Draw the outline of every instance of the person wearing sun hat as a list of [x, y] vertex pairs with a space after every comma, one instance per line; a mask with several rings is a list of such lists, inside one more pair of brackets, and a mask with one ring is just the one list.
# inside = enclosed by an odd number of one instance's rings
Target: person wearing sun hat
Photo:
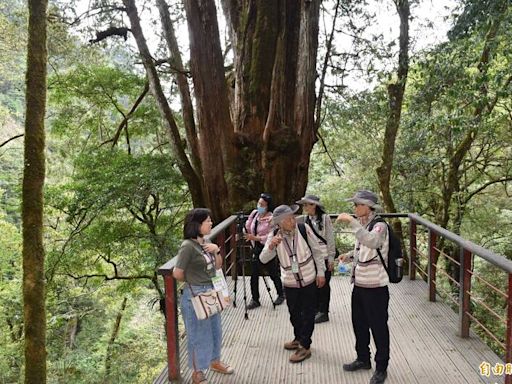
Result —
[[380, 249], [384, 262], [387, 262], [389, 247], [387, 223], [380, 221], [374, 222], [382, 208], [378, 203], [378, 198], [376, 194], [367, 190], [361, 190], [356, 192], [354, 196], [345, 200], [353, 203], [354, 217], [347, 213], [341, 213], [335, 221], [349, 224], [355, 235], [356, 239], [354, 248], [352, 252], [340, 256], [340, 261], [345, 262], [349, 257], [353, 259], [352, 276], [353, 289], [351, 299], [352, 321], [356, 342], [355, 348], [357, 355], [356, 360], [351, 363], [342, 365], [345, 371], [356, 371], [362, 369], [371, 369], [370, 352], [370, 329], [376, 346], [376, 353], [375, 358], [376, 370], [370, 381], [370, 384], [383, 384], [387, 377], [387, 370], [389, 359], [389, 340], [388, 315], [389, 293], [388, 286], [389, 280], [388, 275], [378, 255], [376, 250]]
[[303, 211], [304, 215], [297, 220], [303, 221], [309, 225], [317, 237], [317, 241], [322, 249], [326, 267], [325, 275], [326, 281], [325, 285], [317, 290], [317, 312], [315, 318], [315, 323], [320, 323], [329, 321], [329, 312], [330, 296], [331, 292], [330, 285], [331, 274], [334, 267], [334, 260], [336, 253], [334, 234], [332, 222], [320, 201], [319, 196], [308, 194], [295, 203], [303, 206]]
[[297, 363], [311, 357], [311, 338], [315, 327], [316, 300], [317, 287], [321, 288], [325, 283], [325, 265], [322, 252], [315, 235], [307, 224], [297, 223], [295, 215], [300, 206], [279, 205], [273, 212], [273, 224], [277, 228], [270, 232], [260, 257], [261, 263], [267, 263], [277, 256], [283, 271], [283, 282], [290, 318], [294, 333], [294, 339], [284, 344], [284, 349], [296, 351], [289, 358], [290, 362]]

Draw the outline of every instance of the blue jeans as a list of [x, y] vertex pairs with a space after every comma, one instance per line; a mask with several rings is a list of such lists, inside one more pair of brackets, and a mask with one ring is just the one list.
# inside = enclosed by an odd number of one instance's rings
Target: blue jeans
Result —
[[[192, 293], [188, 284], [184, 288], [181, 297], [181, 306], [182, 316], [184, 320], [187, 336], [187, 343], [189, 367], [196, 371], [204, 370], [208, 369], [212, 361], [220, 360], [222, 337], [222, 330], [220, 313], [204, 320], [198, 320], [191, 301]], [[213, 287], [210, 285], [193, 285], [192, 288], [195, 295], [201, 292], [205, 292]]]

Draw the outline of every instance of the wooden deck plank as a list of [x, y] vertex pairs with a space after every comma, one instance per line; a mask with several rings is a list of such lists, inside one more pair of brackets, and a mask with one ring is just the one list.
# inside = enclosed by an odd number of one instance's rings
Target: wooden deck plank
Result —
[[[248, 319], [244, 319], [242, 283], [238, 282], [237, 308], [230, 308], [223, 313], [223, 359], [235, 368], [235, 374], [227, 376], [212, 372], [207, 373], [209, 383], [237, 384], [242, 383], [250, 384], [271, 383], [325, 384], [338, 383], [364, 384], [368, 383], [373, 371], [348, 373], [343, 371], [342, 364], [353, 360], [355, 356], [355, 340], [352, 329], [350, 311], [350, 298], [351, 288], [347, 277], [338, 276], [331, 279], [332, 291], [330, 322], [316, 325], [312, 345], [312, 357], [303, 363], [293, 364], [287, 362], [290, 352], [283, 349], [282, 344], [293, 337], [286, 303], [273, 309], [264, 285], [260, 283], [262, 307], [248, 312]], [[504, 383], [504, 377], [481, 378], [478, 368], [482, 361], [489, 361], [492, 365], [503, 362], [487, 346], [472, 333], [470, 339], [463, 339], [457, 336], [457, 315], [445, 303], [428, 303], [426, 285], [422, 280], [412, 281], [405, 279], [402, 283], [390, 286], [390, 317], [391, 355], [387, 382], [400, 384], [457, 383]], [[183, 339], [180, 351], [183, 382], [190, 383], [190, 371], [187, 364], [186, 340]], [[160, 384], [166, 383], [166, 369], [155, 383]], [[249, 297], [249, 280], [245, 286]], [[375, 350], [372, 343], [372, 357]]]

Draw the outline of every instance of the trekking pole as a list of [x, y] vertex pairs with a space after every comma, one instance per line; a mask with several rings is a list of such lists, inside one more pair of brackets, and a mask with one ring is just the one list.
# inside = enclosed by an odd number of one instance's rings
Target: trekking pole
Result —
[[233, 265], [233, 268], [235, 268], [234, 275], [234, 294], [233, 307], [235, 308], [237, 307], [236, 302], [237, 295], [237, 291], [238, 271], [238, 252], [239, 251], [235, 252], [233, 257], [235, 257], [235, 261]]
[[263, 280], [265, 285], [271, 301], [273, 306], [274, 311], [276, 306], [277, 305], [275, 305], [273, 297], [272, 299], [271, 289], [266, 279], [267, 276], [262, 275]]
[[243, 236], [243, 212], [237, 212], [237, 219], [238, 223], [237, 230], [239, 238], [238, 244], [238, 248], [240, 252], [242, 259], [242, 281], [243, 285], [244, 313], [244, 318], [248, 321], [247, 298], [245, 272], [245, 248], [243, 242], [244, 241]]
[[244, 317], [247, 321], [248, 319], [247, 300], [247, 295], [246, 291], [247, 291], [246, 287], [245, 268], [245, 248], [242, 243], [242, 269], [243, 281], [244, 301], [244, 306], [245, 310]]

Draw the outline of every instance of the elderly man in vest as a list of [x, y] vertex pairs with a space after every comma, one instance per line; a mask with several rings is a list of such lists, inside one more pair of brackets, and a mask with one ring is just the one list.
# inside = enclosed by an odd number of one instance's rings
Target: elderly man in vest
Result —
[[290, 318], [294, 332], [294, 339], [284, 344], [284, 348], [288, 350], [296, 350], [289, 359], [293, 364], [311, 357], [310, 345], [315, 323], [314, 324], [317, 304], [317, 287], [322, 287], [325, 283], [325, 264], [321, 248], [319, 247], [317, 238], [307, 224], [298, 224], [294, 215], [300, 207], [296, 206], [281, 205], [273, 211], [273, 223], [276, 228], [269, 235], [260, 257], [261, 263], [267, 263], [277, 255], [281, 266], [284, 271], [283, 282]]
[[370, 329], [376, 346], [376, 353], [375, 358], [376, 370], [369, 383], [376, 384], [384, 383], [387, 376], [387, 370], [389, 358], [389, 344], [388, 313], [389, 293], [388, 289], [389, 277], [376, 251], [380, 248], [383, 259], [387, 264], [389, 245], [387, 225], [383, 222], [372, 223], [381, 209], [377, 197], [372, 191], [360, 190], [351, 198], [346, 200], [354, 203], [354, 211], [356, 218], [346, 213], [340, 214], [336, 221], [348, 223], [354, 231], [356, 240], [354, 250], [349, 253], [340, 256], [340, 261], [345, 262], [349, 258], [353, 258], [352, 279], [353, 286], [351, 307], [352, 313], [352, 322], [356, 340], [357, 359], [351, 363], [342, 365], [345, 371], [354, 371], [362, 369], [371, 369], [370, 354]]

